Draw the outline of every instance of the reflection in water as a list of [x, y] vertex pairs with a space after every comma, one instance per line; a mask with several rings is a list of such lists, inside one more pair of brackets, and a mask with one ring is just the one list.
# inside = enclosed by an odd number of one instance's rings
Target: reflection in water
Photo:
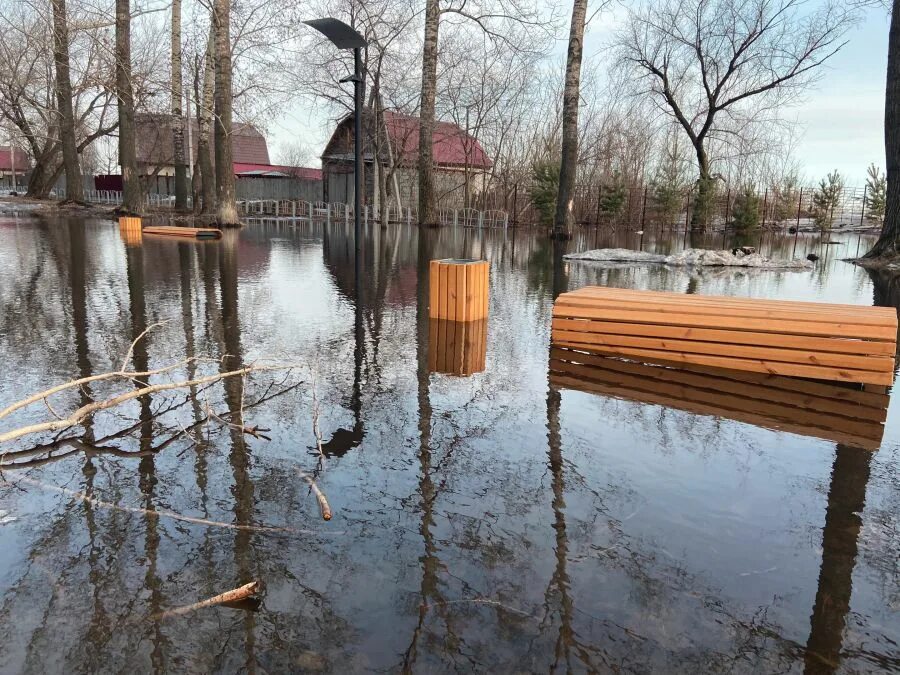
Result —
[[732, 419], [762, 427], [819, 437], [876, 451], [881, 445], [889, 398], [886, 394], [861, 390], [857, 387], [824, 382], [683, 364], [678, 367], [663, 366], [555, 347], [550, 347], [550, 383], [562, 387], [711, 416]]
[[822, 538], [822, 559], [809, 637], [806, 646], [805, 673], [835, 673], [840, 667], [844, 632], [851, 605], [852, 579], [858, 551], [858, 540], [862, 523], [861, 515], [864, 511], [866, 490], [870, 475], [871, 454], [864, 450], [838, 444], [832, 471]]
[[[700, 371], [661, 379], [656, 371], [629, 371], [547, 355], [553, 297], [586, 284], [867, 303], [879, 288], [863, 271], [835, 262], [837, 250], [811, 275], [706, 274], [646, 267], [604, 268], [563, 260], [564, 249], [535, 232], [367, 227], [357, 285], [351, 231], [338, 224], [255, 223], [212, 244], [147, 240], [125, 248], [113, 223], [27, 219], [10, 226], [0, 218], [0, 356], [20, 366], [6, 396], [15, 399], [47, 383], [118, 367], [130, 341], [150, 324], [164, 320], [134, 352], [135, 369], [195, 356], [222, 360], [187, 364], [177, 377], [238, 366], [263, 356], [316, 365], [328, 464], [322, 480], [336, 515], [324, 528], [293, 468], [308, 464], [310, 385], [254, 407], [266, 388], [254, 378], [138, 401], [117, 415], [100, 415], [77, 434], [81, 447], [8, 455], [4, 462], [36, 458], [27, 475], [119, 503], [231, 523], [285, 525], [308, 533], [285, 536], [200, 526], [112, 510], [37, 490], [0, 485], [0, 507], [19, 519], [0, 528], [0, 639], [5, 647], [2, 671], [357, 672], [738, 671], [859, 670], [897, 667], [897, 617], [884, 597], [897, 597], [892, 470], [897, 464], [897, 433], [890, 417], [882, 430], [885, 402], [745, 381], [715, 379]], [[484, 369], [465, 378], [434, 376], [430, 367], [441, 333], [429, 327], [427, 261], [448, 256], [490, 259], [492, 303]], [[221, 607], [158, 622], [148, 616], [255, 580], [267, 587], [258, 609]], [[272, 442], [242, 436], [236, 429], [197, 425], [210, 409], [274, 429]], [[582, 230], [571, 247], [638, 245], [634, 234]], [[647, 230], [643, 249], [669, 253], [680, 251], [684, 237]], [[58, 402], [67, 409], [108, 393], [98, 384]], [[775, 235], [762, 244], [774, 254], [795, 240]], [[814, 237], [798, 239], [798, 256], [822, 248]], [[814, 435], [775, 433], [751, 425], [771, 415], [773, 428]], [[821, 437], [841, 442], [834, 465]], [[828, 421], [809, 416], [819, 405], [831, 405]], [[875, 456], [853, 448], [876, 446], [881, 432], [886, 438]], [[183, 426], [192, 437], [167, 440]], [[147, 415], [171, 408], [165, 420]], [[118, 443], [119, 453], [95, 448]]]
[[487, 346], [487, 319], [466, 322], [429, 318], [429, 344], [428, 367], [431, 372], [465, 376], [484, 371]]

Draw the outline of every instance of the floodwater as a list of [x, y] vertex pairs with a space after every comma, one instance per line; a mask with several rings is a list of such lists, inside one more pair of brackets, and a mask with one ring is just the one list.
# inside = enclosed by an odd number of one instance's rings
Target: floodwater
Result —
[[[344, 225], [253, 223], [213, 244], [123, 238], [115, 222], [0, 215], [0, 349], [3, 405], [60, 382], [119, 369], [133, 339], [160, 321], [134, 349], [128, 367], [142, 371], [197, 357], [152, 382], [199, 378], [263, 360], [297, 366], [219, 383], [158, 392], [96, 415], [76, 431], [21, 439], [1, 447], [0, 530], [0, 671], [5, 672], [795, 672], [822, 673], [900, 670], [900, 413], [891, 405], [879, 449], [873, 452], [796, 428], [789, 432], [671, 406], [549, 384], [549, 327], [554, 294], [592, 284], [698, 293], [871, 304], [893, 302], [893, 285], [841, 261], [871, 240], [835, 234], [832, 246], [811, 235], [764, 238], [763, 253], [823, 256], [813, 272], [688, 271], [650, 266], [612, 268], [559, 260], [541, 233], [390, 227], [366, 232], [361, 284], [354, 284], [352, 236]], [[464, 377], [430, 372], [427, 263], [437, 257], [485, 257], [492, 265], [483, 370]], [[77, 407], [134, 389], [130, 381], [98, 381], [3, 418], [1, 431], [70, 414]], [[569, 249], [619, 244], [667, 253], [685, 246], [682, 233], [615, 234], [581, 232]], [[263, 582], [260, 603], [202, 608], [173, 616], [166, 613], [253, 581]], [[298, 470], [314, 476], [335, 513], [326, 523]], [[268, 441], [206, 418], [242, 419], [267, 430]], [[314, 417], [322, 437], [325, 460], [319, 472]], [[721, 246], [715, 233], [692, 244]]]

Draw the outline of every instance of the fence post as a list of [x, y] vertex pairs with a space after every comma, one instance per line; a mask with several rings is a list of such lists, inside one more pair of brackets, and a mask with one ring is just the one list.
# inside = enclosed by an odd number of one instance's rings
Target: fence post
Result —
[[730, 220], [730, 216], [731, 214], [730, 210], [731, 206], [730, 199], [730, 186], [726, 193], [725, 218], [725, 229], [727, 229], [727, 225]]
[[[645, 226], [646, 209], [648, 193], [648, 189], [645, 185], [642, 206], [640, 227], [642, 234]], [[643, 238], [643, 233], [641, 237]]]
[[761, 227], [764, 228], [766, 223], [767, 209], [768, 188], [766, 188], [764, 196], [764, 201], [763, 206]]
[[864, 192], [863, 196], [862, 201], [861, 211], [859, 224], [862, 226], [864, 217], [866, 204], [867, 194], [867, 189], [868, 185], [866, 184], [864, 187]]
[[799, 231], [800, 221], [802, 205], [803, 191], [803, 187], [801, 187], [799, 192], [797, 212], [796, 221], [796, 229], [798, 233]]
[[513, 205], [513, 215], [512, 222], [513, 226], [518, 226], [518, 211], [517, 207], [518, 187], [518, 183], [514, 184]]
[[691, 202], [692, 188], [687, 195], [685, 209], [686, 213], [685, 218], [685, 228], [687, 232], [689, 226], [690, 204]]
[[598, 188], [597, 199], [596, 220], [595, 225], [599, 226], [600, 222], [601, 214], [601, 203], [602, 187], [602, 183]]

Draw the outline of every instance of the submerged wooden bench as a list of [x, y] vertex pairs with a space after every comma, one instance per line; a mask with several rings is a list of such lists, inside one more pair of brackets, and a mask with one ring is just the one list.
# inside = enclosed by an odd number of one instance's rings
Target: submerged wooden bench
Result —
[[850, 385], [685, 364], [678, 367], [668, 367], [554, 347], [550, 351], [550, 385], [563, 389], [576, 390], [624, 400], [664, 406], [697, 414], [731, 419], [757, 426], [825, 439], [868, 450], [877, 450], [881, 445], [889, 400], [888, 394], [861, 391]]
[[560, 295], [553, 308], [552, 337], [553, 346], [668, 364], [690, 364], [787, 376], [876, 385], [892, 385], [897, 334], [897, 312], [891, 308], [694, 295], [597, 287], [587, 287]]
[[164, 236], [199, 239], [217, 239], [222, 237], [221, 230], [214, 228], [200, 228], [188, 227], [166, 226], [149, 226], [143, 228], [143, 234]]

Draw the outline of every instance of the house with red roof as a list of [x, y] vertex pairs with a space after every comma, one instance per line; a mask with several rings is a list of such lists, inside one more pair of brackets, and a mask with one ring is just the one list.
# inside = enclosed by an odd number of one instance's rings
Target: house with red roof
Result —
[[[232, 127], [232, 145], [234, 173], [237, 178], [236, 192], [239, 199], [304, 199], [308, 201], [320, 201], [322, 174], [320, 169], [271, 164], [266, 138], [257, 128], [250, 124], [236, 123]], [[144, 177], [149, 193], [174, 194], [174, 145], [171, 114], [140, 113], [135, 115], [137, 161], [140, 175]], [[198, 125], [194, 118], [185, 123], [186, 161], [196, 163], [198, 156]], [[121, 175], [95, 177], [95, 187], [99, 190], [122, 190]]]
[[[418, 162], [420, 118], [385, 110], [381, 127], [376, 131], [375, 115], [367, 110], [364, 119], [363, 156], [365, 167], [366, 203], [377, 204], [379, 197], [375, 189], [376, 179], [388, 181], [388, 195], [391, 202], [404, 208], [416, 205], [418, 197]], [[448, 207], [460, 207], [483, 190], [493, 162], [475, 138], [455, 124], [447, 122], [436, 122], [433, 138], [433, 151], [436, 193], [441, 204]], [[344, 118], [335, 129], [322, 154], [322, 176], [325, 201], [351, 203], [353, 199], [354, 118], [352, 114]]]
[[31, 163], [30, 158], [26, 152], [20, 148], [8, 146], [0, 146], [0, 189], [15, 189], [15, 185], [22, 189], [27, 182], [25, 176], [31, 169]]

